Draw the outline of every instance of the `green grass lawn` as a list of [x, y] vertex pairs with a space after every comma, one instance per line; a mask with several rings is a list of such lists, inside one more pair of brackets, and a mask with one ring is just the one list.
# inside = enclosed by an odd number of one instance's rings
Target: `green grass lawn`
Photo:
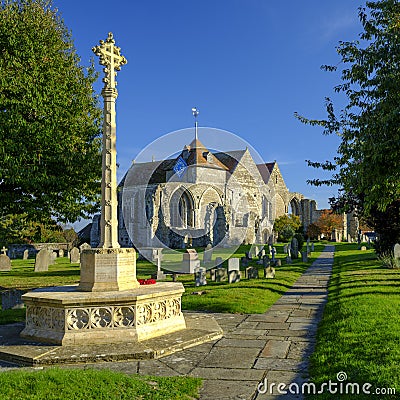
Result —
[[0, 399], [31, 400], [56, 400], [61, 399], [70, 400], [96, 400], [100, 399], [109, 400], [190, 400], [199, 398], [198, 394], [202, 379], [187, 377], [158, 377], [127, 375], [106, 370], [97, 370], [89, 369], [85, 370], [52, 368], [47, 370], [37, 371], [12, 371], [0, 373]]
[[[329, 288], [328, 300], [321, 323], [318, 330], [316, 350], [312, 356], [310, 369], [311, 381], [319, 385], [330, 380], [336, 382], [337, 373], [343, 370], [347, 375], [347, 379], [344, 383], [358, 383], [362, 394], [362, 384], [371, 383], [371, 394], [378, 388], [396, 388], [396, 393], [400, 393], [400, 322], [399, 318], [400, 304], [400, 270], [384, 269], [372, 250], [360, 251], [357, 244], [337, 244], [335, 253], [333, 273]], [[317, 397], [323, 399], [354, 398], [354, 395], [325, 394]], [[383, 399], [392, 399], [399, 398], [399, 394], [377, 396]], [[368, 399], [372, 395], [360, 394], [356, 397]]]

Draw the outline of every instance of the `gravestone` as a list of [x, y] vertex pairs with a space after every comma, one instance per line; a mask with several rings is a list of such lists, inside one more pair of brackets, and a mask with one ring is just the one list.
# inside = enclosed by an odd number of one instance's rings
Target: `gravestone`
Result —
[[271, 278], [275, 278], [275, 268], [273, 267], [268, 267], [264, 269], [264, 278], [271, 279]]
[[212, 247], [209, 243], [206, 248], [203, 254], [203, 263], [206, 264], [210, 263], [212, 260], [213, 252]]
[[21, 296], [26, 292], [21, 290], [16, 289], [12, 289], [10, 290], [6, 290], [1, 292], [1, 304], [2, 310], [23, 308], [24, 305]]
[[[0, 271], [11, 271], [11, 262], [10, 258], [6, 255], [4, 250], [1, 250], [4, 252], [0, 255]], [[4, 247], [2, 248], [4, 249]]]
[[268, 255], [264, 255], [262, 262], [263, 260], [263, 266], [264, 268], [268, 267], [270, 262], [269, 261], [269, 257]]
[[245, 252], [245, 256], [248, 260], [252, 260], [252, 256], [251, 256], [250, 252]]
[[86, 242], [84, 243], [83, 244], [79, 246], [80, 251], [82, 252], [82, 250], [91, 249], [91, 246], [87, 243]]
[[281, 266], [282, 264], [281, 263], [281, 259], [276, 259], [275, 262], [275, 266]]
[[286, 243], [283, 247], [283, 250], [284, 254], [287, 254], [288, 249], [288, 245]]
[[258, 269], [255, 267], [251, 266], [247, 268], [246, 269], [246, 275], [247, 279], [258, 279]]
[[259, 257], [262, 259], [265, 255], [266, 253], [264, 248], [262, 248], [261, 253], [260, 251]]
[[311, 243], [311, 251], [314, 252], [314, 243]]
[[206, 276], [206, 268], [202, 267], [197, 267], [194, 269], [195, 281], [195, 285], [196, 287], [200, 286], [204, 286], [207, 285]]
[[228, 282], [230, 283], [234, 283], [239, 282], [241, 277], [240, 274], [239, 258], [232, 258], [228, 260]]
[[80, 261], [80, 253], [78, 248], [74, 247], [73, 247], [70, 252], [70, 262], [73, 263], [79, 263]]
[[57, 257], [57, 253], [55, 251], [49, 250], [48, 249], [49, 253], [49, 265], [51, 265], [55, 264], [55, 261]]
[[253, 249], [253, 253], [252, 254], [253, 258], [258, 257], [259, 255], [259, 251], [260, 251], [258, 246], [253, 246], [252, 249]]
[[396, 259], [400, 259], [400, 244], [398, 243], [397, 242], [394, 246], [394, 258]]
[[215, 267], [218, 268], [222, 268], [223, 259], [221, 257], [217, 257], [215, 260]]
[[298, 240], [295, 238], [293, 238], [291, 242], [291, 255], [292, 259], [297, 259], [298, 257]]
[[64, 250], [63, 249], [59, 249], [58, 254], [58, 256], [61, 257], [59, 258], [64, 257]]
[[43, 248], [36, 255], [34, 270], [36, 272], [41, 272], [48, 271], [48, 269], [50, 262], [50, 254], [48, 250]]
[[227, 273], [226, 269], [221, 267], [222, 268], [216, 268], [215, 271], [215, 281], [217, 282], [221, 282], [226, 281], [227, 277]]
[[308, 256], [307, 251], [304, 251], [300, 254], [302, 254], [302, 262], [308, 262]]
[[286, 259], [286, 264], [291, 264], [292, 262], [292, 260], [290, 256], [287, 256]]
[[271, 253], [272, 259], [272, 261], [275, 261], [276, 249], [274, 246], [271, 251], [272, 255]]
[[27, 249], [25, 249], [23, 253], [23, 260], [27, 260], [29, 257], [29, 250]]
[[361, 251], [366, 251], [367, 249], [367, 247], [365, 246], [361, 246]]
[[182, 272], [190, 273], [194, 273], [195, 268], [200, 267], [200, 261], [198, 258], [198, 254], [196, 250], [194, 249], [186, 249], [186, 251], [183, 255], [182, 264]]
[[241, 265], [243, 268], [247, 268], [249, 264], [249, 261], [247, 257], [242, 257], [241, 260]]

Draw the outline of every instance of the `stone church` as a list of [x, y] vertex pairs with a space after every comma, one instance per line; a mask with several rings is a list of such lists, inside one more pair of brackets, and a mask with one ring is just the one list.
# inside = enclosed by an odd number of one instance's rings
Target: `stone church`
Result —
[[[276, 161], [268, 163], [256, 164], [248, 148], [224, 152], [210, 151], [197, 137], [173, 158], [160, 161], [133, 164], [119, 185], [119, 241], [122, 247], [158, 247], [181, 248], [188, 246], [229, 246], [244, 243], [264, 243], [273, 242], [273, 224], [275, 219], [283, 214], [292, 213], [299, 215], [305, 228], [318, 217], [315, 200], [305, 199], [302, 194], [290, 192], [286, 185]], [[94, 218], [91, 234], [91, 246], [96, 247], [98, 243], [98, 218]]]

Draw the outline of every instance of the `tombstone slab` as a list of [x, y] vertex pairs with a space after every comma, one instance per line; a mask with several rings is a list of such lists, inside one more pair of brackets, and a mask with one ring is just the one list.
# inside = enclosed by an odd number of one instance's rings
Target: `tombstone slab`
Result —
[[218, 282], [222, 282], [227, 280], [227, 270], [224, 268], [216, 268], [215, 273], [215, 281]]
[[258, 279], [258, 269], [255, 267], [251, 267], [253, 266], [246, 268], [246, 275], [247, 279]]
[[400, 244], [398, 243], [397, 242], [394, 246], [394, 258], [396, 259], [400, 259]]
[[182, 265], [182, 272], [189, 273], [194, 273], [195, 269], [196, 268], [200, 267], [200, 261], [198, 258], [198, 254], [196, 250], [194, 249], [187, 249], [185, 253], [183, 254]]
[[27, 260], [29, 257], [29, 250], [27, 249], [25, 249], [23, 253], [23, 260]]
[[235, 283], [239, 282], [241, 278], [241, 274], [239, 270], [232, 270], [228, 272], [228, 283]]
[[202, 267], [198, 267], [194, 269], [195, 281], [195, 285], [196, 287], [200, 286], [204, 286], [207, 285], [206, 276], [206, 268]]
[[264, 278], [270, 279], [275, 278], [275, 268], [273, 267], [268, 267], [264, 269]]
[[36, 272], [44, 272], [48, 271], [48, 269], [50, 262], [50, 254], [48, 250], [46, 249], [41, 249], [37, 254], [36, 256], [34, 270]]
[[80, 253], [78, 248], [74, 247], [73, 247], [70, 252], [70, 262], [73, 263], [79, 263], [80, 261]]
[[1, 254], [0, 257], [0, 271], [11, 271], [11, 261], [9, 257], [5, 254]]

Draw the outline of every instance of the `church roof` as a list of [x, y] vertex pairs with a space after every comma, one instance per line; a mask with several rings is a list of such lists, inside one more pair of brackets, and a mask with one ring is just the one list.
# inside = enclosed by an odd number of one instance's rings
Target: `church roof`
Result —
[[236, 151], [222, 152], [214, 153], [214, 155], [219, 161], [225, 165], [228, 170], [232, 173], [235, 169], [237, 165], [240, 161], [246, 151], [247, 150], [238, 150]]
[[276, 162], [269, 162], [271, 163], [257, 164], [257, 167], [264, 182], [264, 183], [268, 183], [270, 176], [275, 166]]
[[[214, 154], [205, 147], [200, 140], [196, 138], [189, 145], [185, 146], [180, 156], [184, 159], [188, 166], [193, 165], [198, 165], [211, 167], [225, 170], [229, 170], [219, 159], [214, 157]], [[209, 159], [208, 155], [212, 156], [211, 160]]]

